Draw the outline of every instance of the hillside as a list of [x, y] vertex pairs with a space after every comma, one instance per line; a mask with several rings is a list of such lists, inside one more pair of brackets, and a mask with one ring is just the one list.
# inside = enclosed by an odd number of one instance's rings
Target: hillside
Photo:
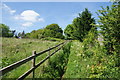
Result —
[[4, 7], [2, 8], [3, 14], [3, 21], [0, 25], [0, 39], [2, 43], [0, 43], [1, 47], [0, 50], [2, 51], [0, 55], [1, 62], [0, 63], [0, 76], [2, 76], [4, 80], [9, 79], [22, 80], [26, 78], [34, 80], [34, 78], [45, 79], [53, 79], [57, 80], [57, 79], [61, 80], [66, 79], [90, 78], [91, 79], [95, 78], [99, 78], [103, 80], [109, 78], [113, 80], [117, 80], [120, 79], [120, 14], [118, 13], [120, 10], [120, 0], [111, 0], [108, 2], [92, 2], [88, 3], [88, 0], [86, 3], [80, 2], [63, 2], [44, 3], [39, 2], [35, 3], [24, 2], [20, 3], [6, 3], [0, 4]]
[[[82, 43], [78, 41], [74, 40], [73, 41], [68, 43], [58, 52], [53, 56], [51, 57], [49, 62], [47, 61], [35, 70], [35, 78], [63, 78], [61, 79], [68, 78], [114, 78], [119, 79], [120, 77], [119, 71], [119, 67], [118, 67], [115, 65], [117, 60], [116, 61], [116, 56], [112, 54], [110, 55], [105, 54], [106, 52], [103, 46], [96, 45], [96, 46], [88, 48], [86, 51], [84, 48], [84, 42]], [[13, 63], [29, 56], [32, 55], [32, 51], [35, 50], [38, 52], [39, 52], [46, 49], [51, 46], [53, 46], [63, 41], [45, 41], [34, 39], [23, 39], [7, 38], [3, 38], [2, 41], [3, 41], [2, 48], [2, 67], [8, 66], [9, 65]], [[23, 65], [16, 69], [6, 74], [3, 78], [18, 78], [18, 77], [29, 69], [30, 69], [32, 64], [33, 63], [29, 62], [24, 65]], [[37, 58], [37, 62], [38, 62], [44, 58], [48, 53], [45, 54]], [[32, 74], [31, 74], [26, 78], [32, 78]]]
[[[50, 48], [48, 47], [52, 47], [64, 41], [49, 41], [33, 39], [24, 39], [8, 38], [2, 38], [2, 54], [0, 56], [2, 56], [2, 67], [5, 67], [20, 60], [32, 55], [33, 50], [36, 50], [36, 52], [40, 52], [44, 50]], [[31, 61], [29, 62], [24, 65], [23, 65], [7, 74], [3, 77], [7, 78], [16, 78], [22, 74], [29, 69], [30, 69], [32, 64], [31, 65]], [[41, 55], [40, 57], [36, 58], [37, 63], [48, 55], [48, 53]], [[38, 69], [40, 69], [39, 67]]]
[[105, 51], [103, 46], [98, 46], [90, 48], [86, 50], [84, 50], [84, 44], [79, 42], [80, 41], [73, 41], [72, 44], [70, 51], [70, 53], [69, 60], [67, 65], [67, 69], [63, 77], [64, 78], [102, 78], [106, 79], [107, 78], [120, 79], [119, 68], [120, 67], [116, 67], [116, 64], [115, 66], [117, 60], [115, 56], [116, 55], [111, 54], [113, 55], [109, 55], [105, 54], [107, 52]]

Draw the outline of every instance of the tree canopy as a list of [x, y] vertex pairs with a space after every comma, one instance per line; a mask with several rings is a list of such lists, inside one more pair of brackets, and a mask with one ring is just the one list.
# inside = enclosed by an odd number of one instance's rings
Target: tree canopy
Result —
[[91, 12], [87, 10], [89, 9], [85, 8], [85, 12], [84, 10], [81, 14], [79, 12], [79, 17], [75, 18], [72, 23], [72, 24], [67, 26], [65, 30], [65, 32], [64, 32], [68, 39], [69, 38], [76, 39], [82, 41], [83, 41], [83, 40], [85, 36], [93, 26], [93, 25], [90, 24], [95, 24], [95, 22], [94, 18], [90, 17], [93, 15], [90, 13]]
[[32, 38], [39, 39], [44, 38], [43, 33], [44, 30], [42, 29], [37, 29], [39, 30], [34, 30], [30, 33], [26, 33], [25, 36], [27, 38]]
[[0, 24], [0, 37], [13, 37], [15, 32], [15, 30], [11, 31], [8, 26], [4, 24]]
[[57, 38], [63, 39], [64, 38], [63, 34], [63, 30], [60, 28], [58, 24], [52, 24], [48, 25], [43, 29], [34, 30], [30, 33], [28, 33], [24, 36], [27, 38], [33, 38], [40, 39], [48, 37]]
[[[107, 52], [112, 53], [112, 51], [116, 50], [118, 50], [116, 51], [120, 53], [120, 50], [119, 50], [117, 45], [120, 45], [120, 16], [119, 11], [120, 13], [119, 9], [120, 11], [120, 2], [116, 2], [110, 7], [108, 6], [105, 8], [102, 7], [102, 10], [97, 10], [99, 11], [99, 15], [98, 13], [100, 20], [99, 21], [101, 30], [103, 30], [101, 32], [104, 37], [106, 47], [109, 51]], [[101, 15], [103, 16], [100, 16]]]
[[61, 38], [61, 39], [65, 38], [63, 36], [63, 31], [58, 24], [49, 24], [51, 25], [47, 25], [45, 29], [44, 30], [43, 36], [44, 35], [46, 37]]

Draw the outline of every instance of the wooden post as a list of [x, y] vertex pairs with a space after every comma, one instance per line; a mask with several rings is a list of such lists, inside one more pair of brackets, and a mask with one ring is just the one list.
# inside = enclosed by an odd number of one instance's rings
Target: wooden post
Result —
[[[32, 61], [32, 67], [35, 68], [35, 61], [36, 57], [34, 57]], [[35, 77], [35, 70], [33, 70], [33, 80]], [[36, 55], [36, 51], [33, 51], [32, 55], [35, 56]]]
[[[48, 61], [49, 66], [50, 64], [50, 57], [49, 57]], [[49, 55], [50, 56], [50, 50], [48, 52], [48, 57]], [[48, 48], [50, 49], [50, 47]]]

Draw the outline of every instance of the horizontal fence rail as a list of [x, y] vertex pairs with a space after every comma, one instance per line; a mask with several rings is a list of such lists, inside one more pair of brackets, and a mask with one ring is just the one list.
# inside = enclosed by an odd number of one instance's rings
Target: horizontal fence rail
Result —
[[[26, 76], [28, 76], [32, 71], [34, 71], [37, 67], [39, 67], [40, 65], [48, 59], [49, 59], [51, 55], [51, 56], [56, 53], [58, 51], [64, 46], [64, 44], [68, 41], [63, 42], [55, 46], [48, 49], [40, 52], [38, 53], [35, 52], [35, 54], [24, 59], [23, 59], [4, 68], [3, 68], [0, 70], [0, 73], [2, 73], [2, 74], [0, 74], [0, 76], [2, 76], [10, 71], [20, 66], [31, 60], [35, 59], [37, 56], [40, 56], [41, 54], [45, 53], [51, 50], [57, 48], [58, 46], [59, 48], [49, 55], [46, 58], [39, 62], [37, 65], [35, 65], [35, 60], [34, 60], [34, 64], [32, 68], [26, 72], [24, 74], [18, 78], [18, 80], [24, 79]], [[61, 46], [62, 45], [62, 46]], [[60, 47], [59, 46], [60, 46]]]
[[23, 79], [27, 76], [34, 70], [38, 67], [44, 62], [51, 56], [61, 49], [63, 46], [61, 47], [48, 56], [37, 64], [37, 65], [29, 70], [28, 71], [18, 78], [18, 80], [22, 80]]

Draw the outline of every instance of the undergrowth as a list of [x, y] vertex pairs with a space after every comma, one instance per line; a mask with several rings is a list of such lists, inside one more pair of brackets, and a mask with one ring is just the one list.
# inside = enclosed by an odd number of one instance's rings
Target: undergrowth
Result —
[[115, 52], [112, 54], [107, 54], [107, 50], [106, 50], [104, 45], [100, 43], [97, 39], [98, 36], [95, 35], [94, 32], [95, 34], [94, 30], [91, 30], [82, 43], [78, 41], [73, 41], [70, 52], [69, 61], [68, 61], [66, 73], [64, 74], [63, 78], [96, 78], [105, 79], [109, 78], [116, 79], [116, 80], [120, 79], [120, 68], [119, 66], [115, 66], [119, 64], [117, 56], [119, 54]]
[[61, 79], [66, 70], [69, 57], [70, 52], [71, 42], [70, 42], [66, 44], [65, 45], [59, 53], [56, 53], [53, 57], [52, 56], [48, 62], [48, 65], [43, 67], [43, 72], [42, 70], [43, 75], [42, 73], [40, 77], [45, 78], [52, 78], [57, 79], [55, 78], [59, 79], [57, 78]]

